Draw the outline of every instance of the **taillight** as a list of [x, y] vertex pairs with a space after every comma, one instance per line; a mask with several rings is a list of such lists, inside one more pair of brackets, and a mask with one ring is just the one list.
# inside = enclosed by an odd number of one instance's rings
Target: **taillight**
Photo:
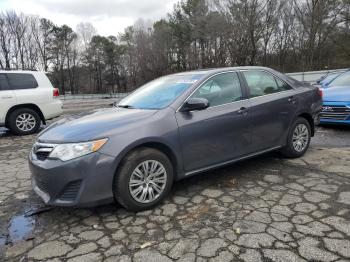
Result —
[[323, 93], [322, 89], [318, 88], [318, 93], [321, 98], [323, 98]]
[[59, 97], [59, 89], [58, 88], [54, 88], [53, 91], [53, 97]]

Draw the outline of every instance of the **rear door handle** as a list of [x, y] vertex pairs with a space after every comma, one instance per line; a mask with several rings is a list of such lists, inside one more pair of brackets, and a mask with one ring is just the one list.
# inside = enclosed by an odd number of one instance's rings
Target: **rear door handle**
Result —
[[244, 115], [248, 113], [249, 109], [245, 107], [241, 107], [237, 112], [239, 114], [243, 115], [244, 113]]
[[9, 95], [7, 96], [2, 96], [1, 98], [5, 99], [9, 99], [14, 97]]
[[288, 98], [288, 102], [290, 102], [294, 104], [297, 102], [296, 98], [293, 96], [292, 96]]

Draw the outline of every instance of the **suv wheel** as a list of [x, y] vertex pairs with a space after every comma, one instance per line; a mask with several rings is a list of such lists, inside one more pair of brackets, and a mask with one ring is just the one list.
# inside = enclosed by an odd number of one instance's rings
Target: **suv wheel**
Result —
[[9, 119], [9, 127], [12, 132], [18, 135], [25, 135], [32, 134], [38, 131], [40, 127], [41, 123], [41, 120], [39, 114], [35, 111], [29, 108], [21, 108], [15, 110], [10, 114]]
[[311, 138], [311, 130], [309, 122], [304, 118], [299, 117], [293, 124], [288, 136], [287, 143], [285, 147], [281, 150], [282, 154], [286, 156], [287, 157], [294, 158], [301, 157], [307, 150], [309, 146]]
[[123, 161], [115, 177], [113, 190], [114, 192], [115, 199], [128, 210], [139, 211], [149, 209], [161, 202], [170, 191], [173, 181], [173, 167], [168, 157], [161, 152], [157, 150], [149, 148], [142, 148], [134, 151], [127, 156]]

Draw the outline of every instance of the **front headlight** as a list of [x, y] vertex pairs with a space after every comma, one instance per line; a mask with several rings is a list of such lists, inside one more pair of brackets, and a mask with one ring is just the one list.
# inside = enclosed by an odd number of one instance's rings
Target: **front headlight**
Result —
[[108, 139], [107, 138], [94, 141], [92, 141], [79, 143], [75, 143], [59, 144], [58, 145], [54, 147], [53, 151], [50, 153], [49, 157], [59, 159], [63, 161], [66, 161], [80, 157], [91, 153], [96, 152], [106, 143]]

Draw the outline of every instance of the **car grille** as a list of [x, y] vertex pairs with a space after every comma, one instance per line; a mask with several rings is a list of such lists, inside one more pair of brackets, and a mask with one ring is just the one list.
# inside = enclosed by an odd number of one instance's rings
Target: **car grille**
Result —
[[34, 176], [35, 182], [38, 187], [38, 188], [46, 193], [48, 192], [48, 182], [46, 178], [42, 177]]
[[47, 159], [50, 154], [53, 150], [55, 146], [56, 145], [51, 144], [35, 143], [33, 147], [33, 152], [36, 156], [38, 160], [43, 160]]
[[344, 106], [337, 106], [331, 105], [333, 106], [323, 106], [321, 111], [320, 116], [322, 119], [341, 120], [346, 120], [350, 115], [350, 107]]
[[60, 194], [58, 198], [63, 201], [74, 201], [76, 198], [79, 192], [81, 185], [82, 180], [78, 180], [69, 183], [65, 186], [63, 190]]

